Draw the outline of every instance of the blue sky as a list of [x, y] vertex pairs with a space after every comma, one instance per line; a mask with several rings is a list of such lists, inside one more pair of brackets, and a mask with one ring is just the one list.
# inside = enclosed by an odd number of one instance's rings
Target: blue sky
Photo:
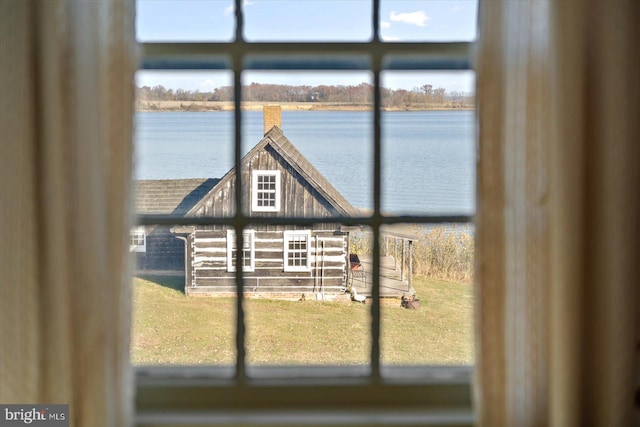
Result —
[[[365, 41], [371, 39], [371, 2], [366, 0], [244, 0], [245, 24], [245, 39], [252, 41], [283, 41], [292, 40], [315, 41]], [[232, 0], [138, 0], [136, 23], [138, 40], [146, 41], [230, 41], [235, 33]], [[380, 17], [381, 38], [387, 41], [474, 41], [476, 30], [477, 0], [382, 0]], [[362, 82], [371, 82], [371, 74], [363, 72], [266, 72], [248, 71], [242, 74], [244, 83], [262, 83], [320, 85], [356, 85]], [[382, 85], [395, 89], [412, 89], [428, 83], [451, 91], [474, 92], [474, 77], [472, 72], [388, 72], [382, 75]], [[160, 84], [166, 87], [205, 91], [231, 84], [231, 74], [227, 72], [158, 72], [144, 71], [137, 74], [138, 85], [154, 86]]]

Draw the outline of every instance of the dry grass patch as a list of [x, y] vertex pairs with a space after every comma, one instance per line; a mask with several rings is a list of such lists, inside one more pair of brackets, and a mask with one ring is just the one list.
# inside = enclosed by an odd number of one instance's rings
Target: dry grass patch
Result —
[[[291, 364], [367, 364], [369, 355], [369, 305], [354, 303], [312, 301], [298, 302], [262, 299], [246, 300], [247, 326], [247, 357], [249, 363], [274, 365]], [[187, 297], [177, 289], [180, 285], [168, 278], [147, 278], [151, 280], [134, 279], [134, 319], [132, 343], [132, 363], [140, 364], [232, 364], [234, 360], [235, 300], [229, 298]], [[472, 364], [472, 286], [467, 284], [416, 278], [413, 283], [421, 300], [421, 309], [413, 311], [400, 308], [400, 300], [385, 300], [382, 309], [382, 355], [384, 364]]]
[[470, 284], [420, 278], [413, 280], [421, 306], [419, 310], [406, 310], [401, 308], [382, 306], [382, 329], [381, 334], [382, 362], [388, 364], [473, 364], [473, 290]]

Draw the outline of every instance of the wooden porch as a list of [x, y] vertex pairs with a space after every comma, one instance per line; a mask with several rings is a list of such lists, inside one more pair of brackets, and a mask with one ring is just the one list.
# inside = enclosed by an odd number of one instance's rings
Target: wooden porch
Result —
[[[412, 225], [402, 224], [393, 224], [391, 225], [383, 225], [380, 230], [381, 241], [381, 249], [379, 283], [381, 297], [393, 297], [412, 296], [416, 294], [412, 285], [413, 265], [413, 242], [419, 237]], [[373, 267], [371, 255], [349, 254], [351, 265], [349, 271], [348, 284], [360, 297], [371, 297], [373, 285]], [[353, 227], [353, 232], [363, 231]], [[368, 241], [372, 240], [373, 236], [369, 236]]]
[[[381, 297], [395, 297], [399, 298], [403, 296], [413, 295], [415, 292], [409, 279], [410, 275], [408, 271], [404, 271], [392, 256], [385, 256], [380, 258], [380, 275], [379, 280]], [[367, 297], [371, 297], [373, 284], [373, 267], [372, 260], [370, 255], [359, 256], [361, 268], [350, 271], [350, 285], [356, 290], [357, 294]]]

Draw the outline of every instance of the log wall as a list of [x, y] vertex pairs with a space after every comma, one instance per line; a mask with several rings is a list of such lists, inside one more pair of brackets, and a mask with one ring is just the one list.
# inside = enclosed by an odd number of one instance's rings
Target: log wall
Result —
[[[346, 283], [346, 275], [348, 234], [331, 230], [311, 229], [310, 250], [311, 271], [301, 271], [295, 272], [285, 271], [284, 248], [284, 230], [281, 226], [278, 230], [256, 229], [254, 239], [255, 271], [244, 271], [245, 291], [261, 293], [343, 293]], [[229, 270], [227, 263], [227, 230], [206, 230], [198, 229], [190, 236], [191, 256], [189, 270], [187, 275], [186, 294], [202, 292], [227, 294], [235, 292], [235, 272]]]

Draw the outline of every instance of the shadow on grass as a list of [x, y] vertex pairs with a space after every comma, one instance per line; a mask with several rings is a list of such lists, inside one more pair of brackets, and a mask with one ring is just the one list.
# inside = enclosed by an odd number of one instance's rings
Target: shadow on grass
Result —
[[163, 275], [143, 274], [139, 274], [134, 277], [142, 279], [179, 292], [184, 294], [185, 281], [183, 276], [171, 275]]

